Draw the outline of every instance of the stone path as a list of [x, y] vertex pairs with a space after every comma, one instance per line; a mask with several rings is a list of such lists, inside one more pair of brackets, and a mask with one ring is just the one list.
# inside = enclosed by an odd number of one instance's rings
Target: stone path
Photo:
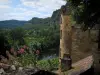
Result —
[[71, 65], [74, 67], [79, 67], [85, 70], [89, 69], [92, 65], [93, 63], [93, 57], [91, 56], [89, 56], [85, 58]]
[[68, 72], [68, 75], [79, 75], [84, 72], [91, 68], [93, 64], [93, 57], [92, 56], [88, 56], [88, 57], [81, 60], [73, 64], [72, 65], [73, 69]]

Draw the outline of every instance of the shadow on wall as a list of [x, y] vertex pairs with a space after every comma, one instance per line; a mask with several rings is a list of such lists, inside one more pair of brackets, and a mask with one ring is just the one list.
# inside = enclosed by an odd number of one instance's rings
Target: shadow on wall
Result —
[[94, 75], [94, 70], [95, 69], [91, 68], [85, 72], [79, 75]]

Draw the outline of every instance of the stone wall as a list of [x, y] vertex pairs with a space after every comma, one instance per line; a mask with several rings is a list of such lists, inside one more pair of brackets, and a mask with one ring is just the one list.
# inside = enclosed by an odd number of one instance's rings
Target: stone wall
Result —
[[86, 32], [83, 31], [79, 28], [77, 28], [73, 27], [72, 30], [73, 34], [72, 39], [73, 39], [72, 48], [72, 54], [71, 52], [72, 58], [72, 62], [75, 62], [86, 57], [90, 55], [96, 50], [97, 50], [97, 43], [95, 42], [97, 38], [97, 34], [98, 30], [94, 30], [88, 31], [90, 30], [84, 31]]

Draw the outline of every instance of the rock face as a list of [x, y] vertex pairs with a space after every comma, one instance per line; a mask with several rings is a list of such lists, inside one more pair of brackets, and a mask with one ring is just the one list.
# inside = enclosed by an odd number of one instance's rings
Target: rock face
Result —
[[13, 64], [11, 67], [11, 70], [16, 70], [16, 68]]
[[2, 67], [0, 70], [0, 75], [5, 73], [4, 69]]
[[27, 74], [23, 71], [19, 71], [14, 75], [29, 75]]
[[8, 71], [9, 70], [5, 71], [3, 71], [5, 70], [1, 68], [0, 71], [0, 75], [30, 75], [34, 73], [35, 71], [30, 69], [26, 70], [24, 70], [26, 69], [22, 70], [21, 66], [19, 71], [19, 69], [17, 70], [16, 71], [14, 65], [13, 68], [12, 68]]
[[41, 70], [29, 69], [25, 69], [18, 71], [20, 70], [13, 71], [13, 70], [9, 72], [6, 72], [2, 69], [0, 69], [0, 75], [55, 75], [57, 74], [47, 71]]
[[23, 67], [19, 67], [18, 70], [18, 71], [22, 71], [23, 69]]
[[57, 75], [55, 74], [47, 71], [41, 70], [40, 70], [37, 68], [32, 68], [34, 67], [29, 68], [17, 67], [15, 65], [11, 65], [9, 68], [5, 69], [6, 68], [1, 68], [0, 71], [0, 75]]

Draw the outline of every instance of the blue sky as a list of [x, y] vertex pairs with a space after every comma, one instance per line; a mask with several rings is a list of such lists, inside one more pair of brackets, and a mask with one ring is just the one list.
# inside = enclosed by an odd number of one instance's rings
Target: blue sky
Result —
[[34, 17], [44, 18], [49, 17], [52, 15], [53, 11], [57, 10], [58, 9], [63, 5], [67, 3], [66, 2], [62, 0], [0, 0], [0, 20], [8, 20], [12, 19], [21, 20], [29, 20]]

